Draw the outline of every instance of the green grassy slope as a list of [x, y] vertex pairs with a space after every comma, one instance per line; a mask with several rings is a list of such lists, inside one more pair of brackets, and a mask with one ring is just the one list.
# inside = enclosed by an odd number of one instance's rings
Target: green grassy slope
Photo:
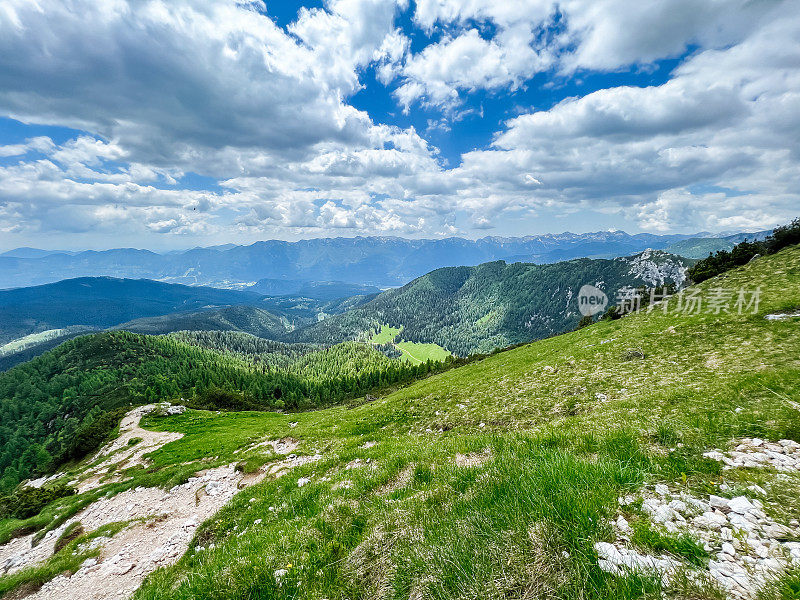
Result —
[[409, 342], [405, 341], [394, 344], [402, 353], [401, 358], [414, 364], [419, 364], [428, 361], [440, 362], [446, 360], [451, 354], [436, 344], [428, 343]]
[[[612, 598], [659, 597], [660, 582], [653, 578], [615, 578], [599, 570], [592, 544], [611, 535], [603, 519], [614, 514], [617, 497], [653, 480], [707, 493], [720, 478], [720, 465], [702, 457], [702, 452], [739, 436], [800, 439], [796, 401], [800, 377], [799, 320], [767, 321], [763, 315], [800, 306], [800, 246], [754, 262], [697, 287], [703, 293], [722, 287], [754, 289], [760, 285], [763, 292], [758, 314], [637, 314], [522, 347], [426, 379], [359, 408], [336, 408], [297, 415], [192, 413], [150, 422], [153, 427], [185, 432], [186, 436], [154, 454], [155, 463], [166, 465], [201, 458], [203, 444], [211, 444], [221, 456], [257, 439], [290, 436], [301, 440], [301, 453], [321, 452], [324, 459], [242, 493], [198, 534], [197, 542], [176, 566], [155, 572], [136, 595], [137, 600], [161, 598]], [[787, 477], [764, 501], [769, 514], [800, 517], [798, 477]], [[719, 598], [714, 590], [678, 590], [677, 597]], [[759, 473], [729, 473], [744, 486]], [[300, 476], [311, 480], [300, 488]]]
[[682, 240], [667, 247], [667, 251], [676, 254], [689, 258], [702, 259], [715, 252], [722, 250], [731, 250], [734, 246], [736, 242], [722, 238], [692, 238], [687, 240]]
[[402, 332], [402, 328], [393, 328], [383, 324], [380, 330], [370, 337], [369, 343], [381, 345], [390, 345], [398, 351], [402, 360], [415, 364], [420, 364], [427, 361], [440, 362], [446, 361], [451, 355], [449, 352], [436, 344], [404, 341], [397, 342], [396, 339]]

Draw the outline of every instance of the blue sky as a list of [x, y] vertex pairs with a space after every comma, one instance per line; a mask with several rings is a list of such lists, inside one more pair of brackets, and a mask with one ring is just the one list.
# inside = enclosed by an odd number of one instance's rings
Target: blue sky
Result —
[[757, 230], [783, 223], [798, 213], [800, 110], [799, 1], [670, 0], [642, 7], [619, 0], [523, 0], [505, 5], [487, 0], [332, 0], [325, 2], [251, 2], [186, 0], [101, 3], [83, 0], [72, 2], [8, 0], [0, 20], [0, 249], [26, 245], [51, 248], [105, 248], [125, 245], [165, 249], [274, 238], [371, 235], [420, 237], [506, 235], [608, 229], [666, 232]]

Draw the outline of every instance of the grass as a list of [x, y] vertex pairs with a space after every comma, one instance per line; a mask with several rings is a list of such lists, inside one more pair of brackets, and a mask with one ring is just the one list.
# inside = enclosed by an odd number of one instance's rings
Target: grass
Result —
[[[181, 432], [185, 436], [151, 454], [152, 465], [125, 470], [130, 480], [100, 488], [98, 494], [138, 485], [171, 485], [204, 468], [235, 462], [249, 471], [274, 457], [263, 449], [248, 450], [256, 441], [289, 437], [299, 440], [298, 454], [322, 454], [322, 459], [243, 491], [198, 531], [196, 540], [178, 564], [152, 573], [134, 597], [138, 599], [328, 598], [657, 598], [663, 592], [656, 578], [617, 578], [600, 571], [592, 545], [612, 534], [607, 520], [617, 512], [617, 498], [653, 481], [669, 482], [672, 488], [707, 493], [721, 480], [720, 464], [701, 457], [708, 448], [724, 448], [734, 437], [800, 438], [794, 402], [800, 380], [800, 340], [796, 322], [764, 320], [764, 314], [800, 306], [800, 247], [760, 259], [698, 287], [702, 290], [720, 286], [764, 289], [758, 314], [637, 314], [524, 346], [427, 378], [366, 404], [301, 413], [221, 413], [198, 411], [144, 420], [147, 428]], [[770, 485], [764, 473], [725, 472], [738, 487], [757, 482], [779, 498], [796, 498], [782, 507], [765, 500], [765, 509], [788, 519], [800, 511], [797, 477]], [[635, 542], [643, 548], [674, 553], [690, 564], [701, 564], [708, 557], [690, 541], [642, 527]], [[51, 528], [56, 510], [49, 506], [38, 519]], [[629, 348], [642, 348], [645, 359], [624, 360]], [[711, 591], [694, 590], [680, 594], [702, 599], [715, 597]], [[480, 457], [465, 467], [457, 466], [457, 456]], [[13, 525], [0, 522], [1, 533]], [[298, 487], [300, 476], [311, 481]]]
[[759, 596], [759, 600], [800, 600], [800, 568], [794, 568], [786, 573], [766, 587]]
[[379, 332], [376, 333], [370, 338], [369, 343], [378, 344], [392, 344], [403, 328], [394, 328], [384, 324]]
[[700, 567], [707, 565], [711, 555], [698, 543], [686, 534], [675, 536], [664, 532], [657, 529], [644, 519], [640, 519], [633, 522], [632, 527], [634, 532], [631, 540], [634, 545], [649, 551], [657, 553], [662, 553], [666, 552], [685, 559], [691, 564]]
[[54, 552], [56, 553], [63, 548], [73, 540], [76, 539], [85, 533], [84, 529], [79, 521], [75, 521], [65, 528], [65, 529], [56, 541], [54, 545]]
[[400, 342], [394, 345], [402, 352], [402, 359], [417, 364], [430, 360], [434, 362], [444, 361], [450, 354], [447, 350], [436, 344], [430, 343], [404, 342]]
[[443, 361], [452, 354], [437, 344], [431, 343], [422, 343], [406, 341], [398, 342], [394, 341], [402, 331], [402, 327], [398, 328], [394, 328], [385, 324], [381, 326], [381, 330], [375, 334], [369, 339], [369, 343], [385, 345], [391, 344], [401, 352], [401, 360], [409, 362], [413, 364], [419, 364], [430, 360], [436, 362]]

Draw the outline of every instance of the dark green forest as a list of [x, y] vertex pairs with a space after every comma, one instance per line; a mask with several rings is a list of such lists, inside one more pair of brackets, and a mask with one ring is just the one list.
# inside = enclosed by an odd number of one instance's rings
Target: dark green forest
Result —
[[20, 480], [47, 472], [97, 446], [116, 423], [108, 424], [108, 413], [130, 405], [167, 400], [214, 408], [285, 410], [305, 409], [333, 404], [443, 368], [442, 364], [427, 363], [415, 366], [390, 358], [373, 346], [354, 342], [307, 352], [308, 346], [288, 346], [255, 338], [245, 340], [238, 334], [189, 334], [153, 337], [123, 331], [83, 336], [68, 341], [45, 354], [0, 375], [0, 491], [12, 489]]

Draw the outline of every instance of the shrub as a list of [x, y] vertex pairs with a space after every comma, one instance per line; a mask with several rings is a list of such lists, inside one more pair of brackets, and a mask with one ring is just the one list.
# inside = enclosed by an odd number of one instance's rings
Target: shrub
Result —
[[110, 435], [117, 427], [119, 422], [129, 409], [123, 407], [103, 413], [88, 423], [82, 424], [64, 450], [63, 454], [58, 457], [58, 464], [72, 460], [80, 460], [90, 453], [98, 449], [108, 439]]
[[20, 486], [10, 495], [0, 500], [0, 517], [11, 517], [21, 519], [27, 519], [40, 513], [42, 509], [54, 500], [75, 494], [76, 490], [65, 483], [61, 482], [52, 485], [36, 488], [25, 486]]
[[614, 320], [621, 319], [622, 315], [616, 305], [609, 305], [606, 310], [604, 314], [600, 318], [600, 320]]

